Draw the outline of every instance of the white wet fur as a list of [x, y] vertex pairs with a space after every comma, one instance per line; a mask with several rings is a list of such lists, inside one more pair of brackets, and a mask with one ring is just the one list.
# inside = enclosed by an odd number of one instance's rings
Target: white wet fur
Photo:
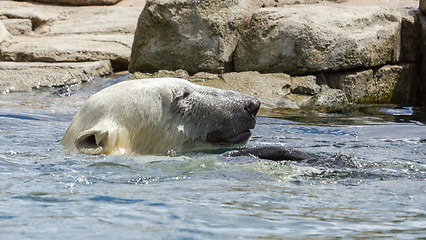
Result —
[[76, 115], [70, 124], [61, 142], [72, 153], [101, 154], [150, 154], [163, 155], [171, 151], [183, 151], [204, 148], [213, 146], [207, 142], [208, 134], [213, 132], [217, 135], [223, 135], [223, 139], [230, 138], [255, 126], [254, 116], [246, 113], [245, 106], [254, 98], [237, 92], [195, 85], [186, 80], [173, 78], [156, 78], [125, 81], [107, 88], [91, 96]]

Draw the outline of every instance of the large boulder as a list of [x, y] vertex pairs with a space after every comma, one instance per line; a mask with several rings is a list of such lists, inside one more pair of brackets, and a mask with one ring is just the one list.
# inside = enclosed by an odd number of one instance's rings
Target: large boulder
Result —
[[282, 7], [260, 8], [264, 6], [280, 6], [293, 3], [292, 1], [268, 1], [236, 0], [216, 1], [172, 0], [154, 1], [150, 0], [146, 5], [140, 17], [135, 35], [129, 69], [131, 71], [153, 72], [163, 69], [173, 70], [184, 69], [192, 74], [200, 71], [215, 72], [242, 71], [283, 72], [291, 74], [306, 74], [326, 71], [378, 66], [399, 60], [401, 35], [401, 15], [398, 11], [376, 6], [362, 6], [329, 4], [321, 5], [294, 5]]
[[240, 29], [246, 26], [252, 14], [258, 8], [259, 2], [251, 0], [224, 0], [218, 1], [180, 0], [168, 0], [156, 1], [152, 0], [147, 2], [145, 7], [140, 16], [135, 34], [129, 69], [132, 72], [140, 71], [145, 72], [152, 72], [162, 69], [172, 70], [185, 69], [191, 74], [202, 71], [213, 72], [228, 71], [232, 70], [232, 56], [238, 42], [239, 33]]
[[235, 54], [235, 70], [240, 71], [254, 70], [262, 72], [283, 72], [291, 74], [303, 74], [334, 70], [352, 69], [362, 67], [370, 67], [382, 65], [389, 62], [394, 62], [399, 59], [400, 43], [401, 15], [398, 11], [376, 6], [326, 5], [317, 5], [310, 7], [306, 5], [296, 5], [279, 8], [263, 8], [257, 11], [252, 17], [249, 30], [243, 33]]

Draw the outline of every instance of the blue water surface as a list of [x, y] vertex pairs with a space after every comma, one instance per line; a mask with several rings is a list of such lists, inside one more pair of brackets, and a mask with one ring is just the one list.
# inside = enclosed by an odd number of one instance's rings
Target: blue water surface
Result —
[[243, 157], [230, 159], [217, 154], [197, 153], [174, 157], [160, 156], [90, 156], [81, 154], [69, 155], [59, 143], [71, 119], [86, 98], [105, 84], [83, 86], [71, 96], [61, 96], [49, 91], [0, 95], [0, 239], [242, 239], [342, 239], [355, 238], [378, 239], [426, 239], [426, 127], [420, 121], [381, 121], [350, 125], [318, 125], [268, 117], [259, 117], [250, 145], [282, 145], [317, 154], [321, 160], [308, 162], [276, 162]]

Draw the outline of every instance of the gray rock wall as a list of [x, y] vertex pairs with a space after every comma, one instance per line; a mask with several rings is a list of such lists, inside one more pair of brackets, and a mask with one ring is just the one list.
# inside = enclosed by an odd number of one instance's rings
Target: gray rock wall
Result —
[[399, 60], [400, 44], [401, 15], [396, 11], [374, 6], [360, 8], [352, 6], [332, 5], [320, 5], [310, 8], [303, 5], [296, 5], [283, 8], [269, 8], [261, 9], [253, 15], [249, 29], [243, 33], [235, 55], [235, 70], [240, 71], [254, 70], [262, 72], [282, 72], [299, 75], [327, 71], [336, 71], [366, 67], [374, 67]]
[[239, 0], [210, 1], [180, 0], [165, 0], [161, 1], [149, 1], [140, 16], [134, 40], [129, 71], [154, 72], [162, 69], [169, 70], [183, 69], [192, 74], [205, 71], [210, 73], [257, 71], [261, 73], [284, 73], [292, 75], [319, 75], [322, 83], [343, 90], [350, 101], [359, 102], [417, 104], [421, 89], [417, 74], [418, 69], [415, 63], [421, 60], [421, 22], [419, 12], [414, 8], [397, 9], [384, 6], [374, 6], [350, 4], [325, 4], [305, 5], [295, 4], [295, 1], [267, 1]]

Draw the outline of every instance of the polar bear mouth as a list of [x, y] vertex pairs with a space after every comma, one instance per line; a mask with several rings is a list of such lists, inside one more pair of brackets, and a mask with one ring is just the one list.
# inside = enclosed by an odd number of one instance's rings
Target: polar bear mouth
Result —
[[241, 144], [247, 142], [250, 138], [252, 134], [250, 130], [247, 129], [242, 132], [235, 135], [229, 136], [224, 136], [223, 132], [218, 131], [214, 131], [208, 134], [207, 135], [207, 142], [214, 144], [220, 145], [224, 145]]

